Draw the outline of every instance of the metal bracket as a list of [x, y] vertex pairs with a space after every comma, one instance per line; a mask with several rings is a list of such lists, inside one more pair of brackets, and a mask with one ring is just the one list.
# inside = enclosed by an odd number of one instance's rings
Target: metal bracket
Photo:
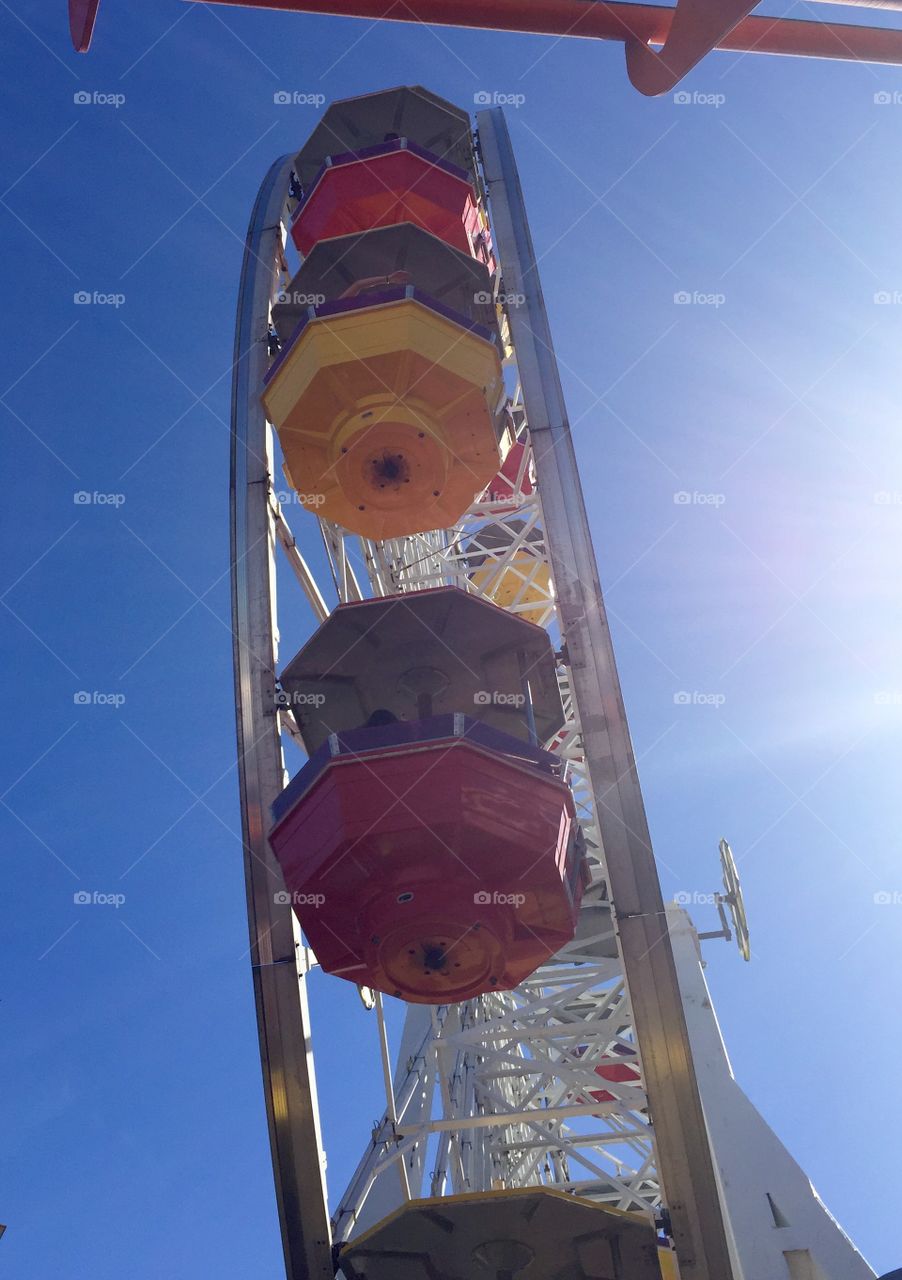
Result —
[[69, 0], [68, 10], [71, 39], [76, 52], [87, 52], [90, 45], [100, 0]]
[[714, 49], [755, 6], [758, 0], [678, 0], [669, 32], [661, 49], [657, 53], [641, 40], [628, 40], [625, 47], [627, 71], [632, 85], [646, 96], [656, 96], [671, 90], [705, 55]]

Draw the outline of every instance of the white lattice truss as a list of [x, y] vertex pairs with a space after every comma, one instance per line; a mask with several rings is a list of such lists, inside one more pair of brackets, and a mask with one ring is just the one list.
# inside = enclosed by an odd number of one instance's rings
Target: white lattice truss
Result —
[[[387, 1110], [333, 1216], [336, 1242], [350, 1237], [376, 1182], [387, 1174], [398, 1198], [548, 1184], [628, 1210], [652, 1212], [660, 1202], [653, 1143], [629, 1007], [608, 907], [603, 859], [564, 651], [560, 655], [559, 676], [566, 718], [564, 727], [547, 746], [563, 759], [587, 842], [591, 879], [585, 895], [577, 939], [515, 991], [490, 994], [464, 1004], [428, 1010], [410, 1006], [405, 1044], [416, 1043], [392, 1078], [381, 1005], [377, 1016], [387, 1088]], [[541, 498], [529, 482], [531, 455], [525, 411], [518, 382], [508, 403], [509, 435], [527, 446], [511, 496], [506, 502], [477, 500], [454, 528], [375, 543], [319, 519], [335, 590], [341, 602], [452, 585], [492, 600], [504, 575], [514, 574], [520, 583], [505, 607], [545, 626], [559, 650], [561, 638], [544, 539]], [[274, 492], [272, 496], [273, 541], [282, 544], [299, 579], [308, 572]], [[480, 542], [480, 530], [505, 525], [509, 540]], [[323, 617], [323, 594], [308, 579], [307, 594]], [[281, 712], [284, 731], [298, 737], [289, 712]], [[472, 569], [474, 553], [479, 562], [478, 584]], [[506, 363], [511, 374], [517, 369], [513, 353]]]

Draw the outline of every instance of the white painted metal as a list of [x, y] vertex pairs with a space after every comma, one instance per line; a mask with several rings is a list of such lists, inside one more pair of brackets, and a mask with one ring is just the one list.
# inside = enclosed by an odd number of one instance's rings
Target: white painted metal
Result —
[[807, 1177], [737, 1084], [721, 1035], [703, 971], [698, 935], [688, 915], [680, 906], [668, 905], [667, 916], [696, 1070], [717, 1167], [737, 1280], [856, 1280], [873, 1280], [875, 1274], [823, 1204]]
[[261, 186], [248, 231], [238, 301], [232, 392], [231, 511], [232, 614], [239, 780], [251, 955], [265, 1095], [287, 1280], [325, 1280], [333, 1275], [325, 1191], [325, 1178], [305, 982], [307, 956], [291, 906], [279, 897], [282, 875], [266, 840], [271, 805], [285, 781], [276, 695], [277, 632], [274, 558], [280, 538], [272, 492], [272, 437], [258, 397], [267, 363], [266, 337], [271, 303], [284, 259], [284, 210], [291, 159], [276, 160]]

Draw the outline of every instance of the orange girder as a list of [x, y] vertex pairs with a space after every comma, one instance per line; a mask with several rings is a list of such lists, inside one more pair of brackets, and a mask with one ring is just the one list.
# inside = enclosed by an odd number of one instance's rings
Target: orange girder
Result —
[[[214, 0], [218, 3], [351, 17], [564, 36], [585, 37], [661, 46], [667, 40], [675, 13], [674, 7], [586, 0], [452, 0], [366, 0]], [[902, 65], [902, 31], [896, 29], [749, 15], [718, 39], [715, 47], [722, 50]], [[69, 0], [70, 25], [74, 47], [81, 53], [89, 48], [98, 0]], [[899, 7], [884, 0], [883, 7]]]
[[[498, 0], [266, 0], [216, 0], [220, 3], [324, 14], [551, 35], [598, 38], [629, 43], [633, 41], [660, 46], [668, 39], [676, 7], [623, 3], [607, 3], [603, 0]], [[902, 31], [896, 29], [750, 15], [739, 22], [715, 44], [721, 50], [895, 64], [902, 64]], [[717, 8], [718, 0], [711, 0], [711, 8]]]

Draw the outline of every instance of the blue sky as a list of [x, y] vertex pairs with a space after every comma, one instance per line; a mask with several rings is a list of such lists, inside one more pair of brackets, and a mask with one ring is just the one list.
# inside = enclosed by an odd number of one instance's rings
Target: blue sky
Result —
[[[4, 6], [4, 344], [0, 354], [6, 485], [0, 634], [6, 671], [0, 824], [6, 883], [0, 1051], [2, 1257], [11, 1280], [276, 1276], [280, 1261], [249, 972], [237, 805], [228, 608], [228, 397], [234, 307], [244, 231], [258, 184], [273, 157], [298, 147], [317, 121], [316, 107], [275, 105], [277, 91], [340, 97], [418, 81], [471, 110], [477, 92], [522, 95], [509, 117], [532, 219], [665, 893], [706, 894], [718, 887], [717, 838], [727, 834], [740, 860], [755, 953], [749, 966], [722, 943], [707, 943], [708, 974], [738, 1078], [879, 1272], [901, 1262], [891, 1213], [902, 1127], [895, 1103], [902, 887], [898, 827], [902, 541], [902, 251], [897, 224], [902, 73], [892, 69], [716, 56], [686, 81], [692, 102], [641, 99], [627, 84], [621, 47], [191, 6], [106, 0], [91, 55], [69, 53], [63, 6]], [[351, 988], [320, 976], [312, 985], [320, 1090], [332, 1193], [340, 1193], [381, 1107], [374, 1030]], [[287, 613], [286, 656], [311, 627], [299, 604]], [[75, 893], [125, 898], [79, 906]], [[697, 906], [697, 924], [713, 928], [713, 908]]]

